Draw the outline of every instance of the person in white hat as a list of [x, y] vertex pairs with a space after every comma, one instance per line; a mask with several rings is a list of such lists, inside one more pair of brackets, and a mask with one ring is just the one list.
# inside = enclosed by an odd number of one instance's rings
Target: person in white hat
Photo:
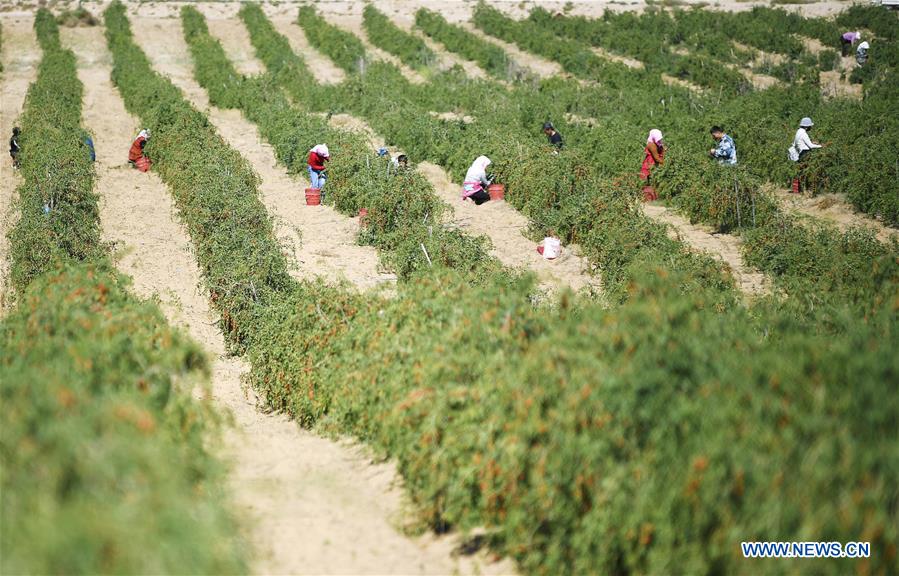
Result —
[[868, 56], [868, 51], [870, 47], [869, 43], [866, 41], [862, 41], [859, 45], [856, 51], [856, 60], [859, 66], [863, 66], [867, 60]]
[[800, 193], [801, 180], [803, 179], [807, 164], [808, 153], [814, 149], [822, 148], [823, 145], [813, 142], [810, 138], [808, 132], [814, 125], [813, 121], [808, 117], [803, 117], [800, 122], [800, 126], [797, 130], [792, 144], [788, 151], [790, 160], [798, 163], [798, 176], [793, 179], [793, 193]]

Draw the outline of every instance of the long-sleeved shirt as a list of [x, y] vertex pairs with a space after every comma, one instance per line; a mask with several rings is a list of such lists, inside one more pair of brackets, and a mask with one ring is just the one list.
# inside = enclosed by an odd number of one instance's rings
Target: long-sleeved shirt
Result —
[[143, 155], [143, 150], [147, 140], [144, 136], [138, 136], [133, 142], [129, 150], [129, 154], [128, 158], [129, 162], [135, 162], [140, 159]]
[[308, 164], [312, 169], [317, 171], [321, 171], [325, 169], [324, 163], [328, 159], [315, 152], [310, 151], [308, 158]]
[[797, 152], [801, 154], [802, 152], [823, 147], [819, 144], [813, 143], [808, 136], [807, 131], [803, 128], [799, 128], [796, 133], [794, 138], [793, 145]]
[[735, 146], [733, 139], [725, 133], [720, 140], [719, 140], [715, 149], [715, 156], [721, 164], [734, 165], [737, 163], [737, 158]]
[[842, 35], [842, 39], [850, 43], [854, 43], [860, 38], [860, 34], [857, 32], [847, 32]]

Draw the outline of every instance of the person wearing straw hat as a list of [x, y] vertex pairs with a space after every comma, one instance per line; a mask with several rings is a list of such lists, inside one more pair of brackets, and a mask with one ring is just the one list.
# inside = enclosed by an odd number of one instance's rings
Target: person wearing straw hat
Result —
[[804, 180], [809, 154], [814, 149], [822, 148], [823, 145], [813, 142], [808, 133], [814, 125], [813, 121], [808, 117], [803, 117], [800, 122], [800, 126], [796, 131], [793, 142], [788, 151], [789, 159], [798, 164], [798, 175], [793, 179], [792, 186], [792, 192], [797, 194], [801, 192], [802, 181]]

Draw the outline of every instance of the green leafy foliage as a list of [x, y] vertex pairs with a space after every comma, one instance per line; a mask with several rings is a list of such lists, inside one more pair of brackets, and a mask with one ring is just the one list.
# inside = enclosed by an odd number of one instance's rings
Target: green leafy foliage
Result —
[[[510, 201], [570, 227], [568, 233], [608, 260], [619, 258], [623, 296], [610, 308], [563, 298], [553, 308], [533, 306], [529, 281], [497, 273], [474, 285], [468, 276], [442, 267], [400, 283], [395, 299], [360, 294], [308, 282], [261, 307], [248, 355], [252, 363], [251, 383], [273, 407], [287, 411], [300, 422], [352, 433], [396, 458], [411, 493], [434, 527], [487, 527], [491, 544], [517, 559], [523, 571], [537, 574], [664, 572], [674, 566], [700, 572], [745, 570], [738, 542], [748, 537], [790, 541], [810, 533], [834, 540], [866, 539], [885, 548], [896, 538], [896, 511], [890, 505], [897, 485], [895, 402], [886, 390], [897, 367], [894, 298], [871, 307], [863, 322], [846, 301], [771, 298], [749, 309], [736, 304], [714, 265], [704, 278], [658, 227], [640, 218], [628, 182], [618, 183], [595, 172], [577, 149], [556, 155], [530, 140], [510, 141], [525, 132], [514, 121], [504, 133], [482, 117], [470, 126], [422, 118], [414, 98], [379, 97], [378, 84], [402, 78], [390, 66], [374, 65], [328, 93], [325, 100], [367, 118], [376, 129], [419, 157], [434, 158], [456, 175], [471, 159], [463, 143], [474, 141], [496, 157], [496, 172], [509, 187]], [[760, 571], [845, 572], [845, 561], [758, 561]], [[279, 74], [278, 81], [306, 107], [298, 82], [308, 79]], [[672, 171], [670, 195], [693, 199], [694, 189], [678, 185], [680, 176]], [[891, 570], [895, 558], [871, 558], [871, 570]], [[258, 48], [266, 43], [260, 28], [249, 27]], [[721, 177], [710, 164], [707, 182]], [[345, 195], [334, 202], [358, 207]], [[522, 106], [497, 118], [507, 122]], [[684, 156], [684, 170], [698, 169]]]
[[310, 43], [317, 47], [333, 60], [336, 65], [350, 73], [357, 72], [366, 60], [365, 48], [361, 41], [355, 35], [332, 24], [318, 14], [313, 6], [302, 6], [299, 10], [298, 22], [303, 29]]
[[450, 24], [438, 13], [421, 7], [416, 13], [415, 18], [416, 26], [433, 39], [441, 43], [450, 51], [459, 53], [468, 59], [477, 62], [479, 66], [490, 74], [501, 79], [507, 79], [511, 73], [510, 61], [504, 50], [458, 26]]
[[93, 167], [81, 137], [83, 133], [80, 124], [83, 87], [77, 77], [75, 58], [71, 51], [62, 49], [57, 25], [50, 11], [42, 10], [37, 13], [35, 27], [44, 55], [39, 66], [37, 78], [27, 93], [24, 110], [18, 124], [21, 128], [19, 161], [23, 183], [18, 189], [20, 219], [9, 233], [12, 256], [10, 275], [14, 287], [21, 291], [38, 276], [65, 261], [84, 261], [97, 258], [101, 251], [97, 197], [92, 190]]
[[400, 58], [408, 66], [419, 69], [431, 66], [436, 62], [436, 56], [430, 48], [419, 38], [401, 29], [392, 22], [386, 15], [371, 4], [366, 4], [363, 13], [363, 24], [368, 37], [373, 44]]
[[43, 53], [37, 79], [29, 91], [23, 114], [21, 220], [9, 238], [20, 270], [16, 278], [17, 304], [0, 324], [0, 403], [3, 413], [0, 522], [0, 570], [4, 573], [126, 573], [149, 572], [240, 573], [246, 571], [246, 551], [227, 507], [221, 464], [206, 448], [218, 438], [219, 418], [209, 403], [192, 399], [192, 388], [206, 386], [208, 363], [200, 348], [167, 324], [157, 305], [133, 297], [126, 278], [115, 272], [99, 239], [99, 212], [92, 188], [94, 175], [79, 124], [82, 92], [72, 53], [60, 47], [57, 25], [48, 9], [37, 12], [35, 25]]
[[235, 533], [235, 521], [226, 511], [221, 464], [206, 449], [217, 433], [218, 419], [210, 404], [192, 399], [190, 388], [206, 380], [208, 368], [201, 350], [168, 325], [155, 303], [141, 302], [128, 293], [128, 282], [104, 261], [91, 264], [68, 264], [37, 277], [22, 294], [18, 305], [0, 325], [0, 394], [2, 398], [4, 429], [0, 442], [3, 531], [0, 535], [0, 564], [4, 573], [236, 573], [246, 571], [244, 546]]
[[253, 315], [256, 304], [267, 302], [276, 293], [293, 287], [286, 261], [274, 237], [271, 220], [258, 197], [258, 178], [247, 161], [225, 143], [205, 117], [186, 102], [179, 91], [166, 79], [153, 71], [145, 55], [134, 42], [123, 4], [114, 3], [105, 11], [106, 35], [113, 57], [113, 78], [129, 110], [138, 115], [155, 136], [145, 150], [154, 162], [154, 169], [171, 190], [181, 215], [196, 246], [198, 260], [215, 307], [222, 315], [222, 328], [233, 345], [242, 346], [253, 330]]
[[[333, 157], [328, 166], [327, 201], [346, 214], [355, 216], [362, 207], [369, 211], [361, 240], [380, 248], [383, 262], [402, 278], [437, 265], [478, 273], [498, 268], [497, 262], [488, 256], [484, 239], [471, 238], [442, 225], [446, 207], [435, 195], [431, 186], [419, 173], [411, 169], [394, 169], [387, 159], [378, 159], [363, 136], [348, 131], [331, 129], [324, 118], [301, 111], [293, 106], [268, 76], [253, 79], [239, 78], [219, 43], [209, 35], [203, 16], [190, 6], [181, 10], [185, 33], [193, 55], [198, 82], [209, 89], [211, 102], [220, 106], [240, 108], [273, 146], [278, 159], [294, 174], [306, 171], [306, 153], [315, 143], [328, 142]], [[261, 10], [257, 5], [243, 7], [245, 14]], [[255, 16], [248, 16], [255, 23]]]

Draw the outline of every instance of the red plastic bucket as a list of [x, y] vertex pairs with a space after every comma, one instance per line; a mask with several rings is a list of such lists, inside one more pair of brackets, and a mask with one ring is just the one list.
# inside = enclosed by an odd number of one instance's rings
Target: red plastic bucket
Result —
[[652, 186], [644, 186], [642, 190], [643, 194], [643, 199], [645, 202], [657, 200], [658, 196], [656, 192]]
[[491, 201], [497, 201], [504, 200], [504, 184], [492, 184], [488, 186], [488, 193], [490, 197]]
[[305, 193], [306, 205], [321, 205], [321, 190], [313, 188], [306, 188]]
[[150, 158], [143, 156], [135, 161], [135, 165], [139, 171], [144, 172], [149, 171], [151, 164]]

